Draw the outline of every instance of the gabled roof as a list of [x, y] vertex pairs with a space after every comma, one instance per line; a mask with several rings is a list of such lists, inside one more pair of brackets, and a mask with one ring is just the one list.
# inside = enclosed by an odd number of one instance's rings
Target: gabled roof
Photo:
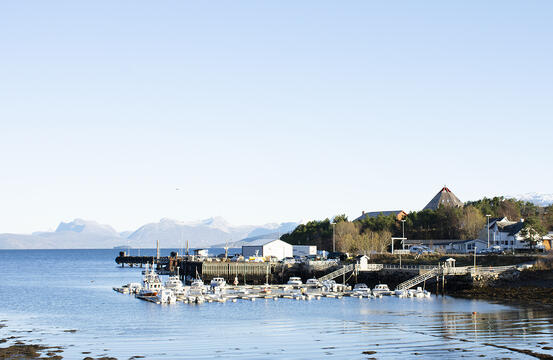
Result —
[[276, 241], [281, 241], [288, 245], [293, 246], [279, 239], [259, 239], [254, 241], [249, 242], [246, 244], [242, 245], [242, 247], [255, 246], [263, 246]]
[[521, 231], [524, 226], [524, 222], [521, 221], [516, 223], [498, 227], [500, 232], [507, 232], [509, 236], [513, 236], [517, 234]]
[[437, 210], [440, 206], [453, 207], [462, 207], [463, 203], [453, 194], [450, 189], [444, 186], [434, 197], [423, 209], [424, 210], [428, 209], [433, 210]]

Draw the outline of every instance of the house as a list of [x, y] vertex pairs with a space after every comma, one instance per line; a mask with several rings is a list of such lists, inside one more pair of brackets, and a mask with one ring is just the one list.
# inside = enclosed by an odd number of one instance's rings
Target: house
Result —
[[378, 211], [368, 212], [362, 211], [362, 215], [357, 218], [353, 221], [358, 221], [362, 220], [366, 218], [375, 218], [379, 216], [388, 216], [393, 215], [398, 221], [403, 219], [408, 215], [405, 211], [401, 210], [393, 210], [391, 211]]
[[448, 187], [444, 186], [433, 198], [423, 209], [424, 210], [430, 209], [431, 210], [437, 210], [440, 206], [449, 207], [463, 207], [464, 205]]
[[317, 246], [313, 245], [293, 245], [293, 256], [302, 256], [317, 255]]
[[487, 242], [483, 240], [479, 239], [462, 240], [458, 239], [427, 240], [419, 240], [407, 239], [403, 242], [406, 248], [410, 248], [414, 246], [425, 246], [433, 251], [443, 253], [469, 253], [474, 251], [474, 247], [476, 246], [477, 250], [481, 250], [487, 248]]
[[290, 244], [278, 239], [260, 239], [248, 243], [248, 245], [242, 245], [242, 255], [246, 258], [253, 256], [265, 257], [269, 256], [273, 256], [281, 260], [286, 257], [293, 257], [293, 246]]
[[356, 257], [356, 262], [358, 270], [363, 271], [364, 271], [368, 270], [369, 266], [369, 257], [366, 255], [360, 255]]
[[[507, 217], [501, 218], [491, 218], [489, 222], [489, 226], [486, 224], [479, 235], [480, 239], [488, 242], [488, 232], [489, 234], [489, 242], [490, 246], [500, 246], [502, 250], [514, 250], [529, 249], [530, 245], [524, 241], [524, 237], [521, 235], [521, 231], [524, 227], [524, 219], [520, 219], [519, 221], [510, 221]], [[546, 237], [536, 244], [536, 248], [541, 249], [545, 248], [546, 244], [550, 246], [550, 241], [547, 241]]]

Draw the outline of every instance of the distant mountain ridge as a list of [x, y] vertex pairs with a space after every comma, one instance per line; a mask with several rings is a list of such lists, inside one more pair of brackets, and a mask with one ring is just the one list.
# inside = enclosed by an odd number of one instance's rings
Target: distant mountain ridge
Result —
[[514, 198], [521, 200], [530, 202], [538, 206], [548, 206], [552, 204], [553, 204], [553, 194], [542, 194], [534, 192], [530, 192], [530, 193], [521, 194], [521, 195], [514, 196]]
[[113, 227], [89, 220], [77, 219], [70, 222], [61, 222], [54, 232], [36, 232], [30, 235], [22, 234], [0, 234], [0, 249], [44, 249], [97, 248], [112, 248], [118, 246], [130, 246], [134, 248], [153, 248], [158, 240], [163, 248], [184, 248], [187, 240], [189, 248], [210, 247], [215, 245], [236, 242], [247, 238], [269, 234], [282, 234], [293, 231], [299, 222], [271, 223], [257, 226], [253, 225], [233, 226], [221, 217], [213, 217], [207, 219], [190, 222], [183, 222], [176, 220], [164, 218], [158, 222], [146, 224], [133, 231], [117, 232]]

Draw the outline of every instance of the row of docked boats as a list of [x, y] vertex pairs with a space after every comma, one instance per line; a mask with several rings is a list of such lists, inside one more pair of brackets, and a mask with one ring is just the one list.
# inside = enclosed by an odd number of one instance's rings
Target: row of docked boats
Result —
[[201, 279], [194, 279], [190, 286], [185, 286], [178, 275], [171, 275], [163, 285], [159, 275], [155, 271], [154, 266], [147, 266], [143, 274], [142, 283], [131, 283], [118, 287], [114, 287], [113, 290], [125, 294], [133, 294], [138, 298], [147, 301], [159, 304], [168, 304], [177, 302], [178, 300], [186, 302], [203, 302], [206, 294], [211, 293], [215, 294], [221, 291], [226, 285], [226, 281], [222, 278], [214, 278], [211, 282], [209, 286], [206, 286]]
[[112, 289], [123, 294], [133, 294], [139, 299], [159, 304], [172, 304], [178, 301], [186, 303], [221, 302], [231, 301], [235, 303], [238, 299], [254, 301], [260, 298], [271, 299], [286, 298], [300, 300], [322, 299], [322, 297], [339, 298], [346, 296], [364, 298], [376, 298], [391, 295], [402, 297], [430, 297], [430, 293], [420, 288], [413, 290], [399, 290], [391, 291], [386, 284], [380, 284], [371, 289], [364, 283], [356, 284], [353, 289], [349, 286], [337, 283], [333, 280], [320, 281], [316, 279], [308, 279], [304, 285], [300, 277], [291, 277], [286, 285], [245, 285], [239, 286], [228, 285], [224, 278], [219, 277], [213, 278], [207, 286], [200, 278], [192, 279], [190, 285], [184, 285], [178, 274], [171, 276], [163, 283], [153, 266], [147, 266], [143, 274], [142, 283], [131, 283]]
[[[398, 289], [391, 291], [387, 284], [378, 284], [371, 290], [365, 283], [357, 283], [353, 288], [350, 293], [354, 295], [373, 297], [391, 296], [392, 295], [397, 296], [402, 298], [407, 297], [413, 297], [422, 298], [431, 296], [430, 292], [419, 287], [415, 289], [408, 289], [402, 290]], [[320, 280], [313, 278], [306, 281], [305, 286], [309, 287], [320, 288], [329, 291], [339, 291], [339, 285], [333, 280], [318, 281]], [[292, 286], [299, 287], [303, 286], [303, 283], [300, 277], [291, 277], [287, 283], [287, 284]]]

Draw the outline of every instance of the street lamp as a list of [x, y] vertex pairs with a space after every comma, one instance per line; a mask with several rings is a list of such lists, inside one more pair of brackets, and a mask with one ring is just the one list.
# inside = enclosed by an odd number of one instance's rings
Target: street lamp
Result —
[[489, 226], [489, 222], [491, 215], [488, 214], [486, 215], [487, 219], [487, 245], [489, 249], [490, 246], [490, 241]]
[[405, 221], [407, 220], [403, 219], [399, 221], [403, 222], [402, 223], [402, 248], [404, 251], [404, 247], [405, 233], [404, 229]]

